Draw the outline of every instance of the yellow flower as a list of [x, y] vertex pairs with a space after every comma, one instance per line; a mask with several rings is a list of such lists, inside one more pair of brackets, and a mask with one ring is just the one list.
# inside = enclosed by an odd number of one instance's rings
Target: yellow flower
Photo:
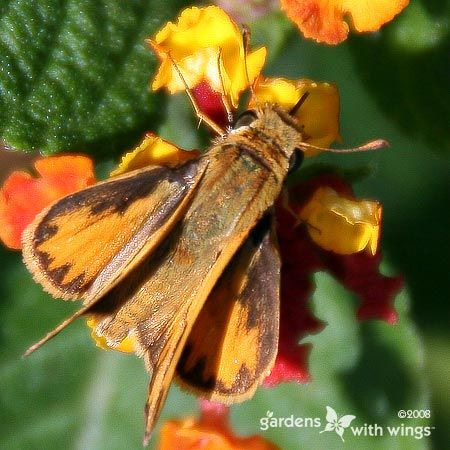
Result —
[[151, 165], [164, 165], [173, 167], [181, 164], [188, 160], [198, 156], [199, 151], [186, 151], [179, 148], [173, 144], [163, 139], [152, 133], [147, 133], [141, 143], [133, 150], [124, 155], [118, 167], [109, 174], [114, 176]]
[[128, 336], [117, 346], [113, 347], [109, 346], [106, 340], [103, 336], [99, 336], [95, 331], [96, 326], [98, 325], [99, 321], [95, 316], [89, 316], [86, 321], [87, 325], [91, 328], [91, 336], [95, 342], [98, 347], [104, 350], [115, 350], [120, 351], [126, 353], [135, 353], [135, 347], [134, 345], [135, 341], [132, 336]]
[[360, 32], [377, 31], [384, 24], [390, 21], [408, 5], [409, 0], [311, 0], [281, 0], [281, 5], [287, 15], [299, 28], [305, 37], [330, 44], [338, 44], [347, 38], [349, 27], [344, 18], [349, 18], [354, 28]]
[[340, 196], [337, 192], [329, 187], [319, 187], [310, 200], [299, 213], [300, 219], [307, 224], [310, 236], [316, 244], [327, 250], [346, 255], [364, 250], [373, 255], [377, 252], [381, 222], [382, 208], [378, 202], [363, 200], [355, 200]]
[[[337, 87], [333, 84], [316, 82], [308, 79], [290, 80], [283, 78], [265, 78], [261, 77], [257, 82], [254, 89], [254, 94], [250, 101], [249, 107], [265, 103], [276, 103], [289, 111], [306, 91], [309, 95], [305, 102], [296, 113], [296, 117], [300, 124], [304, 126], [304, 130], [307, 142], [313, 145], [321, 147], [328, 147], [333, 142], [340, 139], [339, 130], [339, 95]], [[320, 151], [310, 149], [304, 152], [306, 156], [313, 156]]]
[[159, 70], [152, 84], [152, 89], [156, 90], [165, 87], [172, 93], [186, 89], [169, 56], [169, 54], [181, 72], [189, 87], [194, 88], [205, 80], [215, 91], [226, 95], [235, 108], [238, 103], [240, 93], [251, 85], [260, 72], [266, 58], [266, 49], [262, 47], [255, 51], [246, 53], [244, 46], [242, 34], [239, 28], [223, 10], [215, 6], [210, 6], [203, 8], [194, 7], [183, 10], [176, 23], [168, 22], [156, 35], [153, 39], [148, 40], [149, 44], [155, 51], [161, 61]]

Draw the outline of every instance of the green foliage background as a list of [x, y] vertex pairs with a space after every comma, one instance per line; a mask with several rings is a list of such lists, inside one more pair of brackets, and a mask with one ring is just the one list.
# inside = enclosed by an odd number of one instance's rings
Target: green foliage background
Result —
[[[319, 160], [349, 170], [368, 168], [370, 174], [354, 184], [357, 194], [384, 202], [384, 272], [404, 274], [407, 288], [395, 301], [401, 319], [396, 327], [373, 321], [360, 323], [353, 318], [357, 300], [326, 274], [317, 274], [318, 288], [310, 303], [316, 315], [329, 324], [322, 333], [307, 339], [313, 343], [310, 364], [313, 381], [307, 385], [286, 384], [270, 390], [260, 389], [253, 400], [233, 408], [232, 425], [243, 434], [259, 433], [259, 419], [271, 410], [275, 416], [324, 417], [326, 404], [343, 414], [354, 414], [358, 425], [375, 422], [381, 425], [433, 425], [432, 439], [396, 438], [352, 438], [347, 432], [345, 445], [332, 433], [319, 434], [317, 429], [274, 428], [262, 433], [285, 449], [402, 449], [449, 448], [449, 413], [448, 244], [449, 214], [448, 168], [450, 88], [449, 84], [450, 6], [449, 1], [413, 0], [405, 12], [378, 34], [352, 37], [339, 47], [328, 47], [305, 41], [281, 14], [272, 14], [252, 24], [253, 42], [268, 45], [270, 58], [265, 74], [296, 78], [304, 77], [337, 82], [341, 93], [342, 135], [347, 146], [382, 137], [391, 141], [391, 149], [373, 153], [323, 157]], [[152, 129], [186, 147], [203, 145], [185, 97], [168, 98], [148, 92], [148, 83], [157, 63], [142, 42], [186, 3], [181, 1], [111, 0], [79, 2], [75, 0], [4, 0], [0, 5], [0, 135], [10, 146], [27, 151], [37, 149], [46, 154], [66, 150], [90, 152], [97, 159], [99, 172], [105, 172], [122, 152], [134, 146], [144, 132]], [[142, 362], [134, 357], [96, 349], [83, 322], [78, 323], [27, 360], [20, 357], [24, 349], [71, 312], [76, 305], [54, 301], [35, 284], [21, 262], [20, 254], [0, 249], [0, 447], [7, 449], [141, 449], [142, 415], [147, 379]], [[195, 399], [173, 387], [162, 419], [196, 412]], [[397, 419], [398, 409], [431, 409], [432, 421]]]

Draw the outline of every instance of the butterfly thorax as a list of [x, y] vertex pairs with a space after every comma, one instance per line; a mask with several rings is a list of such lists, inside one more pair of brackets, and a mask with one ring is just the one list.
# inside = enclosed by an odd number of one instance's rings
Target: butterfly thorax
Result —
[[290, 160], [295, 150], [301, 147], [301, 143], [304, 142], [304, 135], [298, 122], [283, 109], [277, 105], [269, 104], [261, 108], [245, 112], [237, 122], [235, 126], [214, 148], [220, 151], [238, 151], [246, 154], [261, 166], [271, 171], [277, 179], [283, 180], [288, 172]]

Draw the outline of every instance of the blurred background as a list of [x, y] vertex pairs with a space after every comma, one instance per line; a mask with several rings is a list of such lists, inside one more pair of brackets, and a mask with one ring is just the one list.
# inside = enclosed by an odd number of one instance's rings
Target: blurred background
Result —
[[[357, 195], [383, 202], [383, 273], [405, 275], [405, 288], [395, 301], [401, 320], [393, 326], [377, 321], [359, 322], [354, 318], [358, 300], [326, 273], [316, 274], [317, 289], [311, 300], [311, 308], [327, 325], [324, 331], [307, 339], [313, 346], [310, 357], [311, 382], [305, 385], [285, 384], [273, 389], [260, 389], [252, 400], [232, 408], [232, 426], [241, 434], [263, 434], [284, 449], [441, 449], [450, 447], [449, 416], [450, 339], [448, 306], [450, 98], [450, 1], [413, 0], [402, 14], [376, 34], [353, 36], [335, 48], [307, 41], [277, 8], [270, 8], [257, 18], [251, 12], [245, 17], [252, 30], [252, 45], [267, 45], [270, 55], [264, 74], [336, 82], [341, 93], [341, 133], [346, 147], [380, 137], [390, 140], [391, 148], [373, 153], [322, 156], [306, 164], [327, 163], [361, 174], [354, 186]], [[186, 97], [149, 93], [148, 82], [155, 70], [156, 61], [143, 42], [188, 3], [181, 1], [97, 1], [11, 0], [0, 3], [0, 137], [12, 148], [49, 154], [64, 150], [89, 152], [96, 160], [99, 176], [104, 176], [124, 151], [133, 148], [145, 131], [152, 130], [186, 148], [206, 148], [205, 134], [199, 133]], [[0, 447], [7, 449], [140, 449], [147, 378], [142, 362], [137, 357], [96, 349], [82, 320], [26, 360], [21, 358], [23, 351], [77, 307], [51, 298], [34, 282], [24, 266], [19, 252], [0, 249]], [[434, 426], [431, 438], [353, 437], [347, 433], [345, 445], [332, 433], [319, 434], [316, 429], [274, 428], [261, 432], [258, 420], [271, 410], [276, 417], [325, 417], [327, 404], [341, 414], [355, 414], [359, 424]], [[196, 399], [173, 386], [160, 423], [169, 417], [182, 417], [196, 413]], [[3, 179], [14, 166], [23, 167], [33, 155], [18, 155], [0, 152], [0, 175]], [[431, 420], [397, 418], [398, 409], [431, 409]]]

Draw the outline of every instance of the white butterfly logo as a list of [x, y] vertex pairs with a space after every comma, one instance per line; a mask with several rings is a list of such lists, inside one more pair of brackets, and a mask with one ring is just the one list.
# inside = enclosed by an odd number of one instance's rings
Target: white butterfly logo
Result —
[[341, 438], [343, 442], [345, 442], [343, 436], [345, 429], [349, 427], [351, 423], [357, 416], [351, 415], [345, 415], [339, 418], [335, 410], [329, 406], [326, 406], [327, 412], [326, 417], [327, 423], [324, 429], [320, 433], [328, 431], [335, 431]]

